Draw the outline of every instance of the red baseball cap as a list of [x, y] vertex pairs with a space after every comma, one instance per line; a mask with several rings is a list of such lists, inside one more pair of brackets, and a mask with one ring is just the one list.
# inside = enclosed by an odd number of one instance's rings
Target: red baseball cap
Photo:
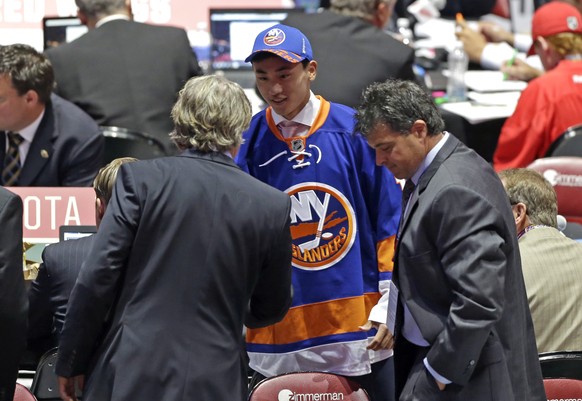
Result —
[[528, 56], [535, 54], [535, 44], [538, 37], [546, 37], [560, 33], [565, 33], [569, 32], [582, 34], [582, 16], [576, 7], [560, 1], [551, 1], [538, 8], [534, 14], [532, 21], [532, 35], [533, 43], [528, 52]]

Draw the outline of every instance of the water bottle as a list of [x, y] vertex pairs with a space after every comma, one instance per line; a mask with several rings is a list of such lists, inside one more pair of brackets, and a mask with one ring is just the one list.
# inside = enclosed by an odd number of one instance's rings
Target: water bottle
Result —
[[464, 49], [461, 41], [457, 40], [453, 49], [448, 53], [448, 65], [449, 75], [447, 83], [447, 97], [449, 102], [457, 102], [466, 100], [466, 94], [465, 73], [468, 67], [468, 57]]
[[413, 43], [414, 37], [412, 29], [410, 27], [410, 20], [407, 18], [398, 18], [396, 24], [397, 22], [397, 31], [400, 36], [403, 43], [409, 46], [413, 47]]

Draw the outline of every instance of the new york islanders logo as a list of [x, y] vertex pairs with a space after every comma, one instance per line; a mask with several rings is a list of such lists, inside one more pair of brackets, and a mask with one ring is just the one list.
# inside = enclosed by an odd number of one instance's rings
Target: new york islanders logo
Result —
[[286, 190], [291, 198], [291, 232], [293, 243], [292, 260], [293, 266], [305, 270], [319, 270], [329, 268], [346, 256], [355, 241], [356, 231], [355, 216], [353, 208], [344, 195], [329, 185], [313, 182], [309, 182], [296, 185]]
[[278, 28], [274, 28], [274, 29], [269, 30], [264, 37], [264, 41], [265, 45], [271, 46], [275, 46], [279, 45], [284, 42], [284, 41], [286, 37], [284, 31]]

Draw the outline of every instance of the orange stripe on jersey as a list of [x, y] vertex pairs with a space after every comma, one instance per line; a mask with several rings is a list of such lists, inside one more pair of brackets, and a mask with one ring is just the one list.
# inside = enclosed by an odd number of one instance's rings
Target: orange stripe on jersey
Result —
[[[380, 297], [380, 293], [368, 293], [363, 296], [341, 299], [291, 308], [283, 320], [277, 324], [263, 328], [247, 330], [247, 339], [248, 343], [267, 344], [286, 344], [324, 336], [359, 331], [358, 327], [367, 321], [371, 308], [376, 305]], [[308, 327], [305, 322], [310, 322]]]
[[[310, 129], [306, 135], [301, 138], [306, 138], [319, 129], [325, 122], [329, 114], [330, 108], [330, 103], [321, 97], [320, 95], [315, 96], [321, 101], [320, 108], [316, 117]], [[268, 107], [266, 111], [266, 117], [267, 123], [270, 129], [275, 135], [279, 140], [286, 142], [291, 150], [291, 143], [295, 138], [286, 138], [284, 137], [275, 123], [272, 116], [272, 108]]]
[[396, 236], [393, 235], [377, 243], [378, 267], [379, 272], [393, 272], [393, 260], [395, 245]]

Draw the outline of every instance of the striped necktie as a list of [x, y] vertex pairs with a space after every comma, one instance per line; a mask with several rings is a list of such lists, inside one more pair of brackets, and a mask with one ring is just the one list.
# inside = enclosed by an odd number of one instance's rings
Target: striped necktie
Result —
[[19, 145], [25, 140], [19, 133], [7, 132], [8, 142], [8, 147], [5, 155], [2, 173], [3, 186], [12, 186], [17, 184], [19, 175], [21, 170], [20, 156], [19, 153]]

